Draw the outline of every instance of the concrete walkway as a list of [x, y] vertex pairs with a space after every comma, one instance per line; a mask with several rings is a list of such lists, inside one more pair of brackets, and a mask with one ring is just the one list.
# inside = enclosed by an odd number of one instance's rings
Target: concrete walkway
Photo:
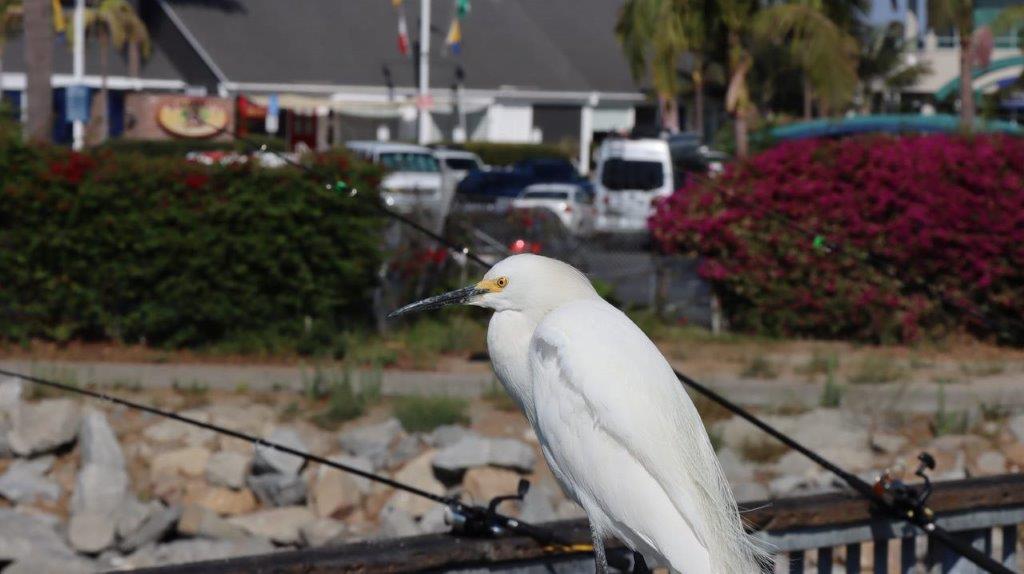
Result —
[[[243, 385], [250, 390], [300, 392], [313, 377], [316, 369], [311, 365], [299, 366], [190, 363], [136, 363], [0, 360], [0, 367], [11, 371], [83, 385], [167, 388], [176, 384], [187, 386], [198, 383], [215, 389], [234, 390]], [[941, 388], [947, 410], [978, 412], [982, 407], [1024, 411], [1024, 385], [1017, 374], [1010, 373], [966, 383], [940, 385], [928, 382], [893, 383], [881, 385], [844, 385], [842, 405], [844, 409], [870, 414], [879, 412], [934, 413], [938, 408]], [[743, 406], [769, 408], [818, 407], [824, 384], [781, 380], [768, 381], [737, 378], [720, 378], [701, 379], [720, 393]], [[473, 373], [385, 370], [379, 373], [382, 393], [389, 396], [439, 394], [472, 398], [484, 394], [496, 381], [489, 370]], [[357, 382], [375, 379], [378, 374], [363, 371], [353, 374], [352, 380]], [[340, 377], [343, 373], [337, 368], [324, 371], [329, 377]]]

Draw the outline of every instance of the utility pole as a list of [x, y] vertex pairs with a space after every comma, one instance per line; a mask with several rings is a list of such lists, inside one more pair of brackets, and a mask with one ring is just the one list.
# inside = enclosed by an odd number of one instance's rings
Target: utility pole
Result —
[[425, 145], [428, 141], [430, 134], [430, 119], [428, 107], [429, 93], [429, 68], [430, 34], [431, 0], [421, 0], [420, 32], [419, 37], [419, 63], [418, 78], [419, 82], [417, 103], [418, 111], [418, 135], [417, 140], [420, 145]]
[[[73, 73], [75, 86], [80, 86], [84, 85], [84, 49], [85, 39], [84, 20], [85, 0], [76, 0], [74, 18]], [[81, 150], [84, 146], [84, 122], [80, 119], [74, 119], [73, 124], [73, 150]]]

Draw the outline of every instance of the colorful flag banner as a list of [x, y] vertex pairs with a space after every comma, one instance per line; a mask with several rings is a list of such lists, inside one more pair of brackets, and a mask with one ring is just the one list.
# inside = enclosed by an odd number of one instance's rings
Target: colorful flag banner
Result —
[[446, 44], [452, 54], [458, 55], [461, 51], [462, 36], [460, 20], [457, 18], [453, 18], [446, 39]]
[[63, 8], [59, 0], [52, 0], [52, 8], [53, 26], [56, 33], [61, 34], [65, 33], [67, 28], [67, 24]]
[[398, 44], [399, 52], [404, 56], [409, 54], [410, 48], [410, 44], [407, 24], [404, 9], [400, 9], [398, 17]]

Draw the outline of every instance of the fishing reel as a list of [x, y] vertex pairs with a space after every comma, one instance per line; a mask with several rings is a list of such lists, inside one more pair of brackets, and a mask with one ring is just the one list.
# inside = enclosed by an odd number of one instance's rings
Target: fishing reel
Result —
[[525, 479], [520, 479], [515, 494], [494, 497], [488, 504], [486, 508], [458, 503], [447, 506], [445, 512], [445, 522], [452, 527], [452, 531], [471, 536], [499, 536], [513, 530], [518, 522], [497, 512], [498, 507], [505, 501], [522, 501], [530, 488], [530, 482]]
[[914, 474], [923, 480], [923, 484], [919, 487], [912, 486], [904, 482], [901, 478], [902, 473], [895, 473], [890, 469], [886, 469], [874, 484], [873, 489], [875, 494], [888, 500], [899, 511], [911, 519], [923, 519], [927, 522], [931, 522], [934, 516], [932, 510], [926, 507], [926, 503], [932, 492], [932, 483], [926, 471], [935, 469], [936, 463], [934, 457], [923, 451], [918, 457], [919, 464]]

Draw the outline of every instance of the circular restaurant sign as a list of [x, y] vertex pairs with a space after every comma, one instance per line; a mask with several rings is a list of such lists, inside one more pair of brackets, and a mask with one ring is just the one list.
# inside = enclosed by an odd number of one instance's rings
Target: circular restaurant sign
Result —
[[166, 131], [176, 136], [188, 138], [205, 138], [213, 136], [225, 130], [228, 126], [230, 114], [225, 105], [218, 101], [199, 98], [191, 98], [165, 102], [159, 106], [157, 114], [157, 122]]

